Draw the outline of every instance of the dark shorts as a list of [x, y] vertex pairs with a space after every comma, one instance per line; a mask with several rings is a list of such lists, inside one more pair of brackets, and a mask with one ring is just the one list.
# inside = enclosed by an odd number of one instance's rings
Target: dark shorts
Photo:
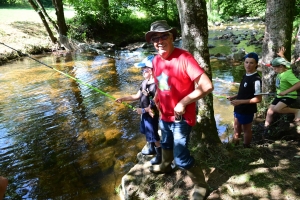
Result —
[[252, 114], [242, 114], [234, 112], [234, 117], [237, 118], [239, 123], [242, 124], [247, 124], [252, 123], [254, 117], [254, 113]]
[[281, 102], [288, 106], [292, 104], [296, 101], [296, 99], [285, 97], [281, 98], [277, 98], [277, 97], [272, 101], [272, 105], [275, 105], [279, 102]]
[[143, 113], [145, 114], [142, 114], [140, 125], [140, 132], [146, 136], [146, 141], [149, 142], [153, 142], [160, 141], [160, 138], [158, 134], [158, 126], [159, 118], [158, 114], [152, 118], [148, 113]]

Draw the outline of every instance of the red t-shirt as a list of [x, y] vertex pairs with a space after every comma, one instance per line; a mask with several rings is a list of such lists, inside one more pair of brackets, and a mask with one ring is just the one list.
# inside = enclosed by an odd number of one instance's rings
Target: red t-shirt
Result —
[[[174, 122], [175, 118], [174, 113], [174, 109], [178, 102], [182, 99], [189, 94], [194, 91], [195, 87], [194, 80], [201, 75], [204, 71], [199, 65], [198, 63], [190, 53], [182, 49], [175, 48], [169, 57], [165, 60], [159, 56], [155, 56], [153, 60], [153, 66], [154, 72], [155, 82], [157, 86], [157, 90], [158, 98], [160, 103], [159, 108], [161, 112], [161, 119], [168, 122]], [[194, 126], [196, 123], [196, 103], [192, 103], [186, 106], [185, 114], [183, 116], [187, 122], [190, 126]]]

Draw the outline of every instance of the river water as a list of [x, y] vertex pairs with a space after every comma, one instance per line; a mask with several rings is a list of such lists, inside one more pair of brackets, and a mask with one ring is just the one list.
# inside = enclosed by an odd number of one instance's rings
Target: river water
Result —
[[[139, 116], [128, 106], [115, 103], [113, 99], [124, 95], [136, 93], [142, 80], [141, 71], [132, 65], [142, 60], [146, 55], [142, 49], [134, 52], [124, 51], [114, 52], [118, 55], [117, 59], [99, 55], [84, 54], [79, 52], [71, 54], [59, 55], [45, 55], [34, 57], [47, 65], [55, 68], [108, 94], [106, 96], [52, 69], [29, 58], [23, 58], [0, 67], [0, 174], [9, 178], [9, 185], [6, 195], [6, 199], [74, 199], [87, 200], [91, 199], [114, 200], [119, 198], [115, 191], [119, 184], [122, 177], [136, 162], [136, 156], [145, 144], [145, 136], [139, 133]], [[211, 59], [214, 87], [214, 106], [215, 116], [222, 141], [227, 142], [229, 136], [224, 134], [227, 124], [232, 124], [233, 118], [232, 114], [233, 108], [226, 99], [221, 97], [237, 92], [238, 85], [233, 82], [239, 82], [245, 72], [241, 62], [234, 66], [226, 61]], [[209, 41], [218, 47], [210, 51], [216, 53], [230, 53], [230, 46], [228, 41]], [[247, 47], [249, 51], [257, 51], [252, 47]], [[213, 30], [212, 35], [220, 30]], [[129, 105], [136, 106], [136, 102]]]

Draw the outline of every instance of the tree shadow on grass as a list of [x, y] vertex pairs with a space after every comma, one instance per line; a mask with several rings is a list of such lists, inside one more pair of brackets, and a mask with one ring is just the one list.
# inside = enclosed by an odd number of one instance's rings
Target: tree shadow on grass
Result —
[[294, 123], [288, 131], [279, 134], [281, 137], [275, 140], [265, 140], [268, 142], [262, 142], [254, 144], [251, 148], [243, 148], [242, 145], [238, 146], [234, 146], [231, 144], [224, 144], [219, 147], [207, 148], [197, 153], [193, 151], [193, 155], [202, 155], [202, 158], [197, 156], [197, 161], [201, 163], [207, 171], [210, 169], [214, 169], [212, 173], [208, 175], [208, 183], [212, 191], [208, 199], [259, 199], [263, 198], [270, 199], [300, 199], [300, 173], [299, 169], [300, 163], [300, 137], [297, 131], [298, 125]]
[[[12, 27], [17, 29], [23, 32], [23, 33], [33, 37], [46, 36], [47, 36], [46, 31], [43, 30], [46, 28], [40, 23], [31, 22], [21, 21], [17, 21], [12, 23], [11, 22]], [[41, 31], [42, 29], [43, 31]]]

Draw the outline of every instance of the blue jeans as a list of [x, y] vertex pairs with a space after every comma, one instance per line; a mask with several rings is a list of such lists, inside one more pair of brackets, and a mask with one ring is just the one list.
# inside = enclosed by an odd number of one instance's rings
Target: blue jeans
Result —
[[184, 169], [188, 169], [192, 167], [194, 163], [194, 159], [190, 154], [188, 147], [189, 138], [192, 128], [191, 126], [187, 124], [185, 120], [181, 120], [180, 122], [166, 122], [160, 119], [159, 124], [162, 135], [161, 144], [161, 148], [166, 149], [173, 150], [175, 164], [179, 167]]
[[140, 132], [146, 136], [146, 141], [152, 143], [150, 142], [155, 142], [160, 141], [160, 137], [158, 133], [158, 125], [159, 117], [157, 113], [153, 118], [148, 114], [150, 113], [144, 113], [143, 115], [142, 113], [142, 118], [140, 124]]

